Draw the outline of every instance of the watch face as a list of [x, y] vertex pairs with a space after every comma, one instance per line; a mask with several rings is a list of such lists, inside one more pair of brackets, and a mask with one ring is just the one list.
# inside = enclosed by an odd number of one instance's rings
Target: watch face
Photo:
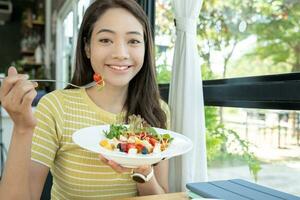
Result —
[[132, 179], [137, 182], [140, 183], [145, 183], [145, 180], [140, 176], [136, 175], [132, 175]]

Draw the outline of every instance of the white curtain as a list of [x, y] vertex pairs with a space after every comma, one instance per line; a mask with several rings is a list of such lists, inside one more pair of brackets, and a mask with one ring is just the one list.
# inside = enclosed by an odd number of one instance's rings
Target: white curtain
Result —
[[193, 149], [188, 153], [182, 156], [170, 159], [169, 178], [170, 191], [175, 192], [184, 191], [186, 183], [190, 182], [203, 181], [207, 181], [207, 168], [206, 151], [205, 126], [204, 109], [202, 83], [200, 58], [197, 49], [196, 34], [197, 20], [199, 16], [202, 4], [202, 0], [173, 0], [173, 6], [175, 14], [176, 24], [176, 38], [174, 55], [172, 73], [172, 78], [170, 86], [169, 103], [171, 111], [171, 129], [188, 137], [193, 141]]

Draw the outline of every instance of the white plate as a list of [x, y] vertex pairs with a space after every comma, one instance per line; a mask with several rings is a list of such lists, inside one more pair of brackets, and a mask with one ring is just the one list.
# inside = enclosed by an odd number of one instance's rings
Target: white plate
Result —
[[134, 168], [144, 165], [150, 165], [158, 162], [163, 159], [168, 159], [175, 156], [181, 155], [191, 150], [193, 145], [190, 139], [180, 134], [171, 131], [158, 128], [155, 128], [158, 134], [164, 134], [168, 133], [174, 139], [166, 150], [162, 152], [153, 154], [155, 153], [145, 155], [141, 154], [132, 155], [122, 152], [112, 151], [104, 148], [99, 145], [99, 143], [101, 140], [106, 138], [103, 131], [108, 131], [110, 126], [108, 125], [103, 125], [99, 126], [93, 126], [81, 129], [75, 132], [72, 137], [73, 141], [81, 147], [85, 149], [89, 150], [93, 152], [102, 154], [106, 159], [112, 160], [121, 165], [125, 167]]

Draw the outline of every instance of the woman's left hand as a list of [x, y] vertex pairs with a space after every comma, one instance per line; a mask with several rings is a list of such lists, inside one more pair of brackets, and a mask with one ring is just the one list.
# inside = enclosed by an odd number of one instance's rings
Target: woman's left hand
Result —
[[100, 154], [99, 153], [99, 157], [102, 162], [108, 165], [114, 170], [119, 173], [131, 172], [135, 172], [147, 175], [148, 174], [152, 171], [151, 170], [152, 167], [149, 165], [140, 166], [140, 167], [134, 169], [130, 168], [127, 168], [122, 166], [115, 162], [111, 160], [109, 160], [104, 157]]

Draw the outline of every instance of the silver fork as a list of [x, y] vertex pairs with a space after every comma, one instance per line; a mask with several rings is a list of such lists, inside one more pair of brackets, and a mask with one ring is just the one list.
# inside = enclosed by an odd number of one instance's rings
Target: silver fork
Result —
[[[94, 86], [98, 83], [94, 81], [93, 81], [89, 83], [82, 86], [80, 86], [67, 82], [59, 80], [43, 79], [30, 79], [30, 81], [35, 82], [58, 82], [62, 83], [78, 88], [86, 88], [84, 89], [89, 88]], [[0, 77], [0, 81], [2, 82], [3, 81], [5, 77]]]

